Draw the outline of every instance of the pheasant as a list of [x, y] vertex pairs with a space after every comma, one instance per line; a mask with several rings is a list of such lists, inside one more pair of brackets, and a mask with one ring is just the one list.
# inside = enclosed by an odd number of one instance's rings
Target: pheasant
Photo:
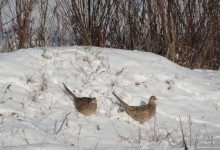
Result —
[[63, 85], [67, 93], [68, 92], [73, 98], [73, 100], [76, 110], [86, 116], [90, 116], [90, 115], [94, 114], [97, 109], [97, 101], [95, 97], [92, 98], [88, 97], [78, 97], [66, 87], [66, 86], [63, 82]]
[[130, 106], [121, 99], [113, 92], [114, 97], [115, 96], [125, 109], [129, 116], [130, 114], [131, 118], [141, 123], [142, 124], [150, 119], [155, 116], [156, 112], [156, 102], [154, 102], [158, 99], [154, 96], [151, 96], [147, 105], [135, 106]]

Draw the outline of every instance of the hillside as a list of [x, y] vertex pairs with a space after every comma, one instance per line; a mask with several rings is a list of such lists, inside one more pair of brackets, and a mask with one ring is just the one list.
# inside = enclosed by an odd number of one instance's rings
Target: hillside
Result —
[[[29, 149], [32, 150], [44, 150], [78, 149], [82, 150], [91, 149], [125, 149], [129, 148], [138, 149], [184, 149], [183, 144], [183, 135], [188, 147], [202, 149], [220, 148], [220, 121], [219, 117], [220, 107], [220, 71], [202, 70], [191, 70], [180, 66], [170, 61], [165, 58], [151, 53], [143, 52], [91, 47], [68, 47], [23, 49], [9, 53], [0, 54], [0, 145], [0, 149], [11, 150]], [[142, 125], [132, 119], [124, 112], [117, 112], [120, 107], [118, 102], [112, 94], [113, 91], [129, 104], [133, 106], [147, 103], [150, 96], [154, 95], [158, 98], [157, 111], [156, 117]], [[62, 85], [63, 81], [78, 96], [87, 96], [96, 97], [98, 102], [98, 108], [96, 114], [89, 117], [86, 117], [76, 112], [72, 100], [64, 91]]]

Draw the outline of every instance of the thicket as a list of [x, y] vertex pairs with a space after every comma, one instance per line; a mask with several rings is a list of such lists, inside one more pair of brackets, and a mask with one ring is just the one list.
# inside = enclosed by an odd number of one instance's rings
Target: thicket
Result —
[[151, 52], [164, 56], [173, 61], [183, 66], [191, 68], [216, 69], [220, 69], [220, 0], [37, 0], [0, 0], [0, 52], [6, 52], [22, 48], [33, 47], [77, 45], [85, 45], [126, 49], [132, 50], [134, 49]]

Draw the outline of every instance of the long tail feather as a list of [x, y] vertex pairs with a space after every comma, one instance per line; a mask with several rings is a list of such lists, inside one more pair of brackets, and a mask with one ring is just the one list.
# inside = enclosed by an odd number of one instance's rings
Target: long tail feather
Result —
[[129, 110], [130, 106], [121, 99], [113, 92], [112, 93], [118, 100], [123, 106], [124, 107], [128, 110]]
[[75, 101], [77, 98], [73, 93], [73, 92], [70, 91], [64, 83], [63, 84], [63, 85], [66, 91], [72, 96]]

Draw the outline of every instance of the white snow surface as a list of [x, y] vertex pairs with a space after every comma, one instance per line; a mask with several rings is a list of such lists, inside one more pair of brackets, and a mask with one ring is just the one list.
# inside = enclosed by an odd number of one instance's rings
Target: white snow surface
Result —
[[[137, 149], [184, 149], [183, 142], [183, 135], [189, 149], [220, 149], [220, 71], [204, 70], [192, 70], [178, 65], [161, 56], [146, 52], [121, 50], [108, 48], [86, 47], [75, 46], [73, 47], [41, 48], [23, 49], [9, 53], [0, 54], [0, 149], [7, 150], [69, 150], [106, 149], [110, 150]], [[148, 103], [149, 96], [154, 95], [158, 98], [157, 103], [157, 115], [148, 122], [141, 124], [135, 121], [125, 112], [118, 112], [121, 106], [112, 94], [113, 91], [127, 103], [134, 106]], [[88, 97], [96, 97], [98, 105], [97, 112], [89, 117], [84, 116], [76, 111], [72, 99], [63, 89], [62, 82], [66, 84], [77, 96]]]

